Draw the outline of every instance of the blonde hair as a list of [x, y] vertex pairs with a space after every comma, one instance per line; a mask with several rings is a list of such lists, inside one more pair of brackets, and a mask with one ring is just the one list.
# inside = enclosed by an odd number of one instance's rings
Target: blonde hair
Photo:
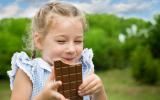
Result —
[[32, 21], [31, 29], [32, 31], [32, 35], [30, 35], [30, 37], [31, 40], [28, 41], [31, 41], [28, 46], [29, 46], [32, 52], [33, 52], [32, 55], [34, 59], [35, 55], [35, 51], [36, 49], [34, 45], [33, 37], [35, 32], [36, 32], [43, 35], [44, 36], [46, 35], [48, 30], [50, 27], [50, 26], [53, 22], [55, 17], [61, 17], [59, 16], [65, 17], [69, 17], [80, 18], [78, 19], [82, 22], [83, 28], [84, 32], [85, 31], [87, 27], [86, 20], [83, 12], [81, 11], [76, 7], [71, 4], [66, 3], [62, 2], [52, 2], [50, 3], [49, 3], [45, 5], [41, 8], [40, 9], [33, 18]]

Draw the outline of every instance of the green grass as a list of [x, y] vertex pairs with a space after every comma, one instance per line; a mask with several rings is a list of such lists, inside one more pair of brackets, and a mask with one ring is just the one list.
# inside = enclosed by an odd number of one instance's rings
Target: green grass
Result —
[[4, 80], [0, 80], [0, 100], [9, 100], [11, 92], [10, 93], [9, 80], [8, 81]]
[[[121, 70], [114, 69], [109, 71], [97, 73], [101, 78], [102, 79], [106, 89], [109, 100], [160, 100], [160, 86], [150, 86], [139, 84], [132, 79], [131, 74], [129, 69]], [[9, 100], [11, 92], [10, 91], [9, 85], [9, 81], [0, 80], [0, 100]]]
[[106, 89], [109, 100], [160, 100], [160, 86], [150, 86], [139, 84], [139, 83], [134, 81], [131, 76], [131, 73], [129, 69], [125, 69], [121, 70], [115, 69], [117, 70], [110, 70], [112, 71], [98, 73], [98, 74], [101, 78], [102, 79]]

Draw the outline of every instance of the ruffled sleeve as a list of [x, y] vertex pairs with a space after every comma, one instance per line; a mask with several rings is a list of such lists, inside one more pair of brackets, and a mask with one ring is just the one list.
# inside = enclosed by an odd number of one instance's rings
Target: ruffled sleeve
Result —
[[25, 52], [19, 52], [21, 53], [16, 52], [13, 56], [11, 60], [11, 70], [9, 71], [7, 71], [7, 73], [10, 79], [10, 87], [12, 91], [14, 82], [16, 74], [16, 73], [19, 68], [24, 71], [31, 81], [33, 80], [31, 72], [32, 72], [32, 66], [33, 68], [32, 63], [32, 61]]
[[94, 65], [92, 60], [93, 58], [93, 53], [92, 49], [85, 48], [87, 49], [84, 49], [82, 53], [81, 60], [83, 66], [82, 69], [83, 73], [83, 77], [87, 76], [92, 73], [94, 73]]

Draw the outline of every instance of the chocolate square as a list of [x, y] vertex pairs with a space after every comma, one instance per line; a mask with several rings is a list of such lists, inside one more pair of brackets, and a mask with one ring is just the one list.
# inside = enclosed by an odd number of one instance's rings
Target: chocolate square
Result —
[[68, 83], [69, 81], [69, 75], [63, 75], [62, 78], [62, 82], [64, 83]]
[[70, 66], [69, 71], [69, 73], [73, 73], [71, 74], [76, 73], [76, 67], [74, 66]]
[[71, 81], [76, 81], [76, 74], [70, 74], [70, 78], [69, 76], [70, 80]]
[[62, 75], [66, 75], [69, 74], [68, 67], [62, 67], [61, 71], [62, 69], [61, 73], [62, 71]]
[[71, 89], [70, 94], [71, 92], [72, 96], [77, 96], [77, 93], [76, 89]]
[[70, 92], [71, 91], [67, 90], [65, 91], [64, 92], [64, 96], [66, 97], [70, 97]]
[[74, 82], [70, 82], [70, 89], [76, 89], [77, 85], [77, 82], [75, 80]]
[[69, 90], [70, 88], [70, 87], [69, 83], [63, 83], [63, 90]]

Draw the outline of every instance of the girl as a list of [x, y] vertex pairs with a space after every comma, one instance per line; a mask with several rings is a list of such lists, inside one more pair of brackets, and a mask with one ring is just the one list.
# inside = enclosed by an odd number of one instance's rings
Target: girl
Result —
[[15, 53], [12, 58], [11, 65], [12, 63], [12, 70], [7, 72], [10, 78], [10, 84], [12, 91], [11, 100], [31, 100], [29, 99], [36, 100], [61, 100], [70, 99], [65, 97], [57, 92], [58, 87], [62, 85], [62, 81], [54, 81], [54, 70], [51, 70], [54, 68], [53, 61], [58, 60], [68, 63], [74, 63], [81, 62], [83, 66], [82, 70], [83, 72], [83, 83], [79, 87], [78, 94], [84, 98], [84, 100], [107, 100], [104, 87], [101, 80], [94, 72], [94, 66], [92, 60], [93, 55], [92, 50], [88, 49], [83, 49], [83, 42], [84, 32], [86, 28], [86, 23], [85, 18], [82, 12], [72, 5], [64, 3], [56, 3], [52, 2], [43, 6], [34, 17], [32, 21], [32, 37], [33, 41], [34, 55], [37, 51], [41, 53], [41, 58], [30, 59], [25, 52]]

